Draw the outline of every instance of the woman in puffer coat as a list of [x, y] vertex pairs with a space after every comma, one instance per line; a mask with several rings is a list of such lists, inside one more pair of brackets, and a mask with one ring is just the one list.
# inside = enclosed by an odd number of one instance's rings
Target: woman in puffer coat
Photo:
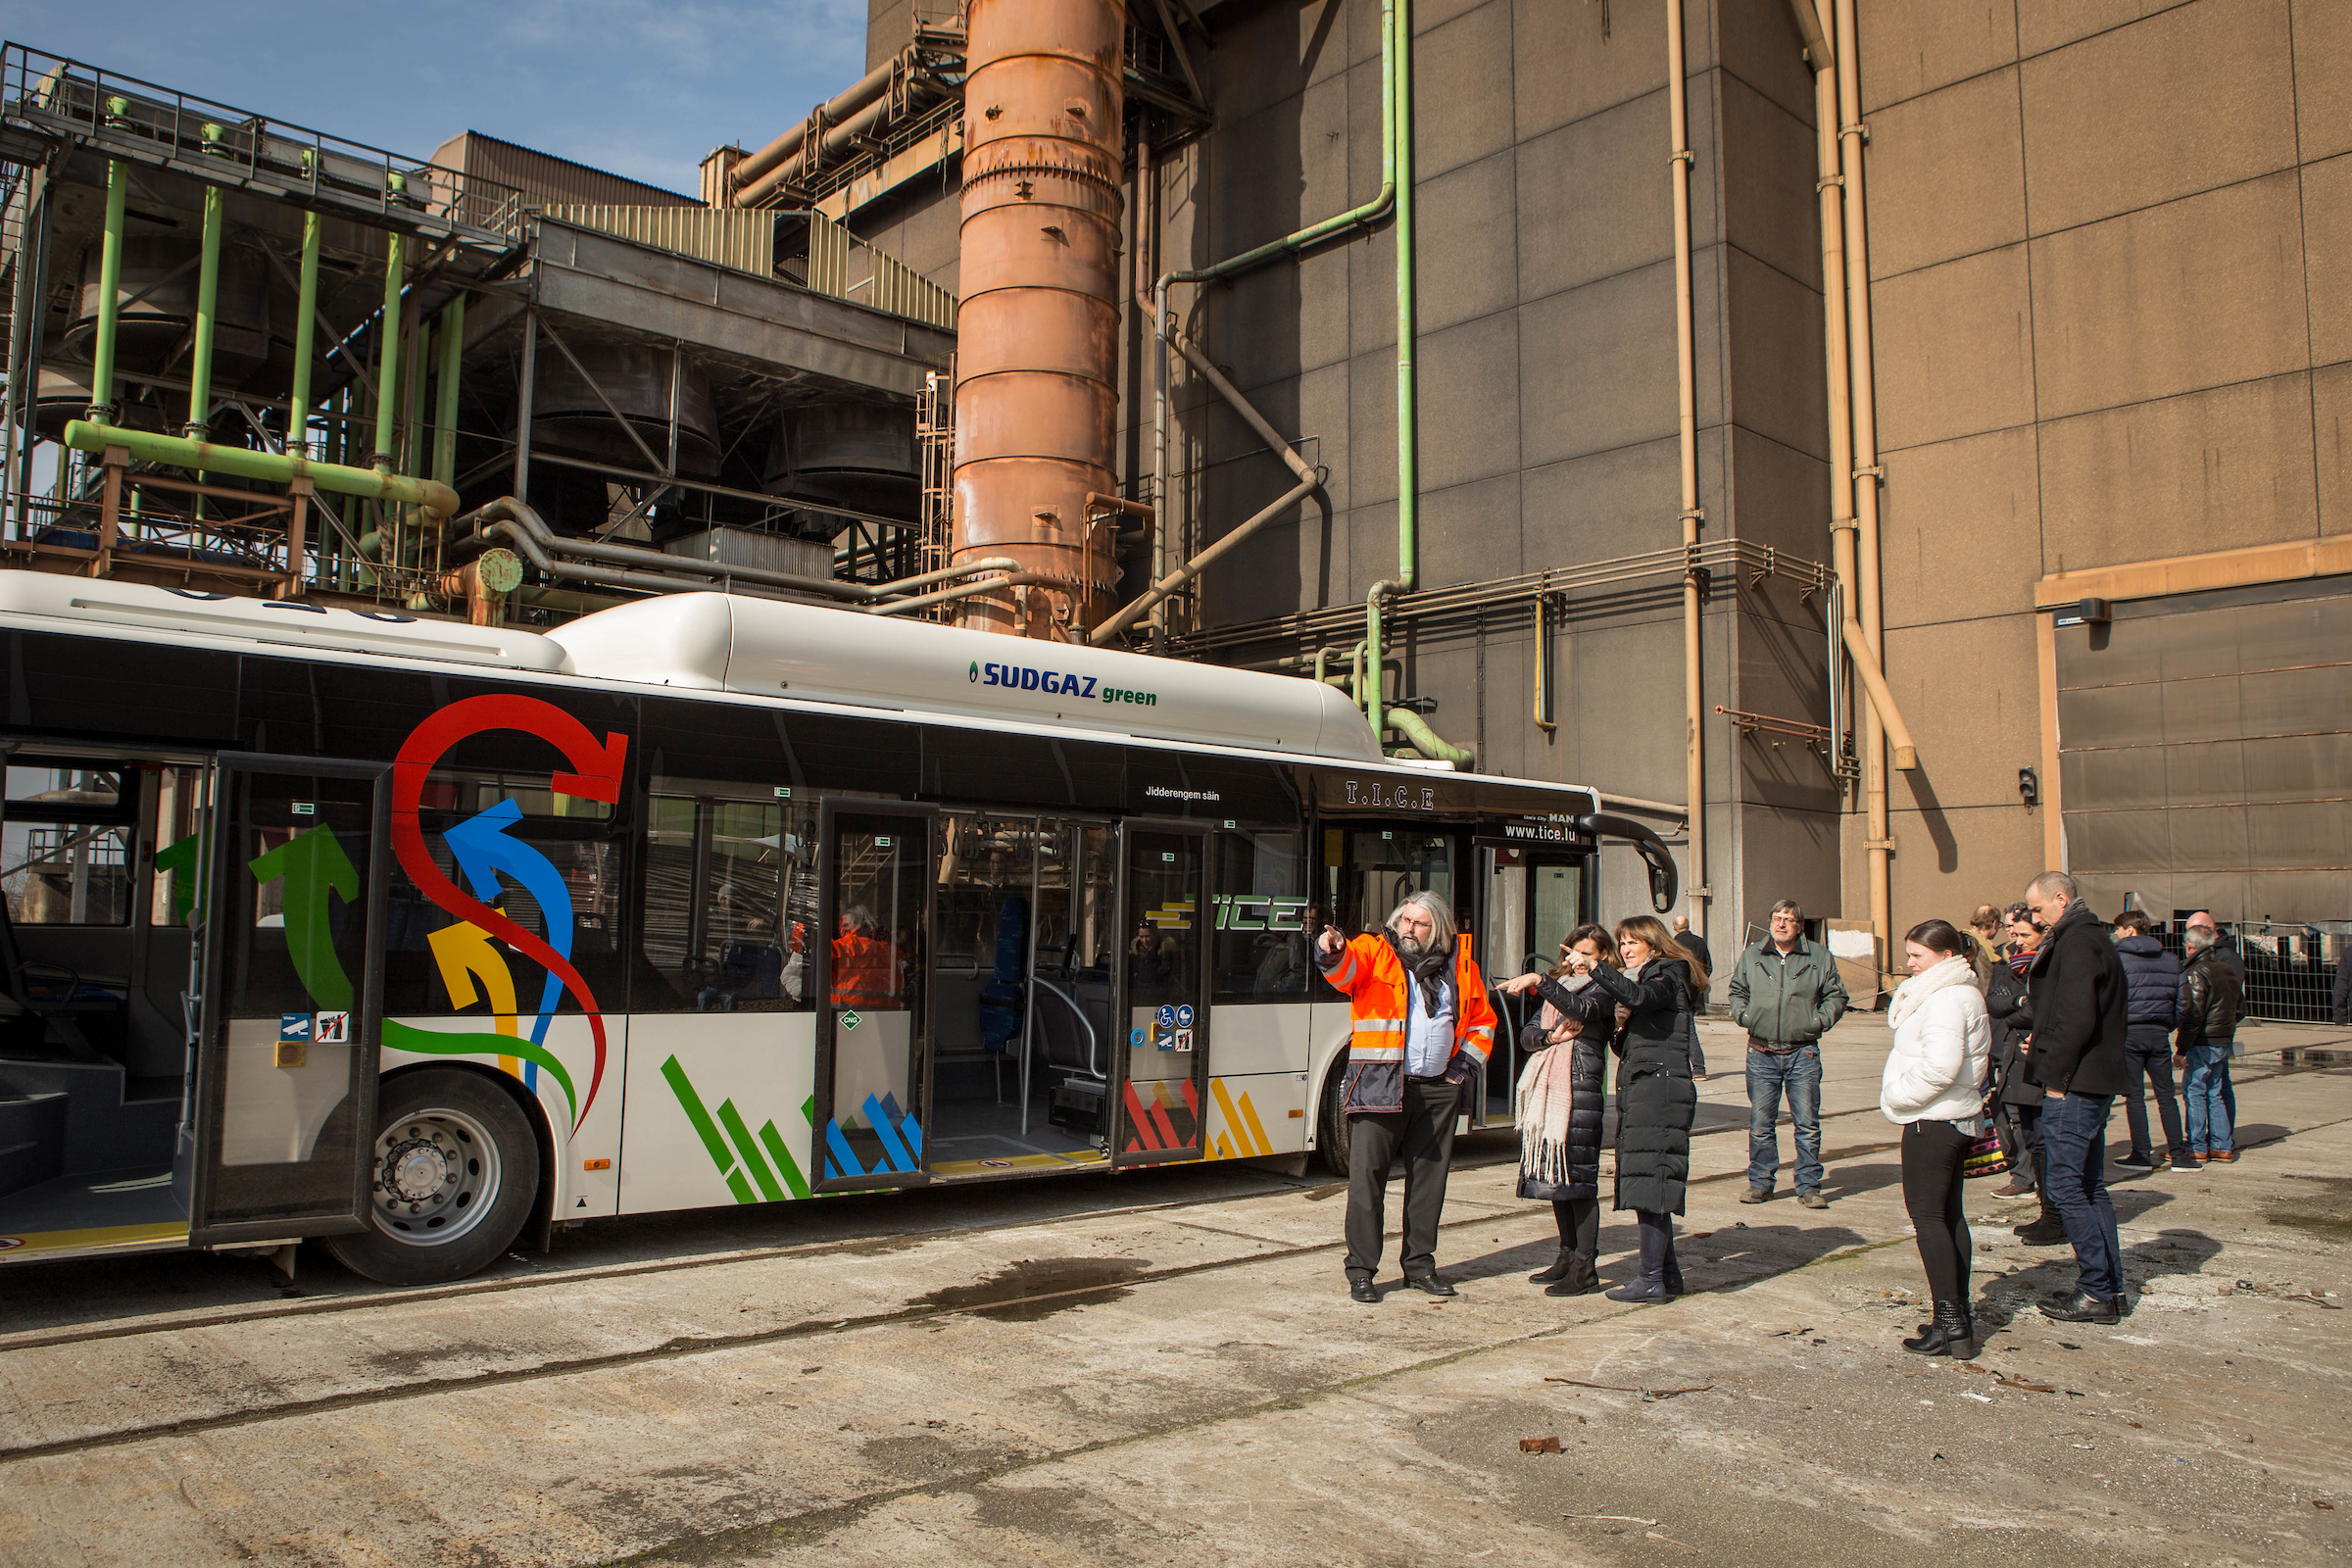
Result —
[[1696, 1093], [1692, 1078], [1693, 1014], [1710, 985], [1705, 965], [1651, 915], [1620, 920], [1614, 929], [1623, 971], [1572, 955], [1569, 962], [1630, 1012], [1611, 1049], [1620, 1056], [1617, 1078], [1619, 1120], [1616, 1150], [1614, 1207], [1636, 1211], [1641, 1233], [1641, 1271], [1635, 1279], [1606, 1293], [1611, 1300], [1661, 1301], [1683, 1294], [1683, 1278], [1673, 1247], [1673, 1217], [1686, 1209], [1690, 1132], [1695, 1116]]
[[1561, 963], [1546, 974], [1526, 974], [1500, 988], [1513, 995], [1538, 992], [1544, 1006], [1522, 1030], [1519, 1049], [1528, 1061], [1517, 1088], [1517, 1118], [1522, 1145], [1518, 1197], [1552, 1201], [1560, 1242], [1557, 1259], [1530, 1279], [1545, 1286], [1547, 1296], [1574, 1297], [1597, 1289], [1598, 1200], [1597, 1169], [1604, 1104], [1607, 1051], [1621, 1010], [1587, 975], [1575, 973], [1567, 960], [1575, 954], [1591, 964], [1615, 964], [1614, 944], [1605, 928], [1589, 923], [1575, 929], [1561, 945]]
[[1934, 1319], [1903, 1347], [1917, 1353], [1972, 1358], [1976, 1350], [1969, 1288], [1973, 1243], [1964, 1214], [1964, 1158], [1988, 1126], [1984, 1112], [1991, 1032], [1971, 939], [1946, 921], [1932, 919], [1912, 928], [1904, 942], [1910, 977], [1894, 993], [1887, 1015], [1895, 1037], [1883, 1072], [1881, 1109], [1887, 1119], [1901, 1127], [1901, 1185], [1934, 1302]]

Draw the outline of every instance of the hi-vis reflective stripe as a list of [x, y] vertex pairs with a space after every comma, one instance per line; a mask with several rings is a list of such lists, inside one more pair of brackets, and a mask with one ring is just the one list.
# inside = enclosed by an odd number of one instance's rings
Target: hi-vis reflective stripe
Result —
[[1354, 981], [1358, 968], [1358, 961], [1352, 951], [1344, 951], [1343, 962], [1326, 977], [1334, 987], [1345, 990]]
[[1403, 1043], [1386, 1044], [1377, 1038], [1369, 1039], [1359, 1035], [1351, 1043], [1350, 1061], [1354, 1063], [1377, 1061], [1402, 1061], [1406, 1058], [1407, 1049]]
[[1352, 1022], [1356, 1033], [1375, 1032], [1386, 1032], [1404, 1033], [1407, 1026], [1403, 1019], [1357, 1019]]

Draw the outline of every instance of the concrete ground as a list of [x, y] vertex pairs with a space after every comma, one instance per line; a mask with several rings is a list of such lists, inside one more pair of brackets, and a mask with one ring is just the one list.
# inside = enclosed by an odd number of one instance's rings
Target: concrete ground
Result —
[[[306, 1252], [293, 1288], [256, 1262], [182, 1254], [0, 1271], [0, 1564], [23, 1564], [990, 1563], [1864, 1562], [2322, 1563], [2352, 1553], [2352, 1359], [2339, 1311], [2352, 1287], [2352, 1033], [2263, 1027], [2238, 1074], [2245, 1155], [2231, 1166], [2121, 1179], [2116, 1190], [2136, 1311], [2115, 1330], [2046, 1323], [2031, 1303], [2074, 1279], [2068, 1251], [2022, 1248], [2009, 1233], [2034, 1206], [1970, 1188], [1983, 1355], [1971, 1366], [1903, 1353], [1924, 1287], [1901, 1206], [1893, 1131], [1874, 1107], [1886, 1028], [1871, 1017], [1842, 1024], [1827, 1048], [1828, 1211], [1776, 1200], [1744, 1207], [1744, 1089], [1735, 1072], [1706, 1084], [1683, 1256], [1693, 1294], [1665, 1307], [1547, 1298], [1522, 1278], [1552, 1255], [1549, 1210], [1516, 1200], [1506, 1134], [1463, 1141], [1440, 1258], [1462, 1295], [1444, 1303], [1400, 1289], [1362, 1308], [1342, 1288], [1337, 1184], [1243, 1166], [1049, 1181], [596, 1226], [461, 1288], [388, 1294]], [[1604, 1274], [1622, 1278], [1632, 1225], [1604, 1229]], [[1710, 1025], [1714, 1065], [1738, 1068], [1738, 1041]]]

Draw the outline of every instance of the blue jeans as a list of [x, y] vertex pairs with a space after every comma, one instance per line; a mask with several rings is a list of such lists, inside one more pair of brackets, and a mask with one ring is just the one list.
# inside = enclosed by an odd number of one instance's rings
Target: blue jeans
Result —
[[2233, 1125], [2225, 1094], [2229, 1084], [2230, 1044], [2193, 1046], [2185, 1054], [2187, 1062], [2183, 1092], [2188, 1143], [2191, 1151], [2204, 1152], [2230, 1152], [2233, 1148]]
[[2114, 1098], [2068, 1093], [2061, 1099], [2045, 1099], [2040, 1120], [2045, 1157], [2044, 1195], [2059, 1213], [2080, 1267], [2079, 1288], [2083, 1294], [2104, 1300], [2121, 1300], [2124, 1289], [2117, 1221], [2105, 1179], [2107, 1127]]
[[1822, 1182], [1820, 1112], [1822, 1066], [1818, 1044], [1809, 1044], [1781, 1054], [1751, 1048], [1747, 1053], [1746, 1073], [1751, 1109], [1748, 1180], [1751, 1187], [1773, 1188], [1779, 1164], [1777, 1126], [1784, 1088], [1793, 1125], [1796, 1157], [1795, 1188], [1800, 1193], [1818, 1192]]

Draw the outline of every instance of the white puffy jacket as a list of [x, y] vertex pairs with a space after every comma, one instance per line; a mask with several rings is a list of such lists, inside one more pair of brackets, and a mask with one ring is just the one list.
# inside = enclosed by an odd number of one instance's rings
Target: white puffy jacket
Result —
[[1895, 1038], [1883, 1072], [1881, 1109], [1889, 1121], [1902, 1125], [1919, 1120], [1969, 1121], [1981, 1114], [1990, 1043], [1990, 1020], [1971, 963], [1963, 956], [1951, 956], [1901, 983], [1891, 1001], [1888, 1016]]

